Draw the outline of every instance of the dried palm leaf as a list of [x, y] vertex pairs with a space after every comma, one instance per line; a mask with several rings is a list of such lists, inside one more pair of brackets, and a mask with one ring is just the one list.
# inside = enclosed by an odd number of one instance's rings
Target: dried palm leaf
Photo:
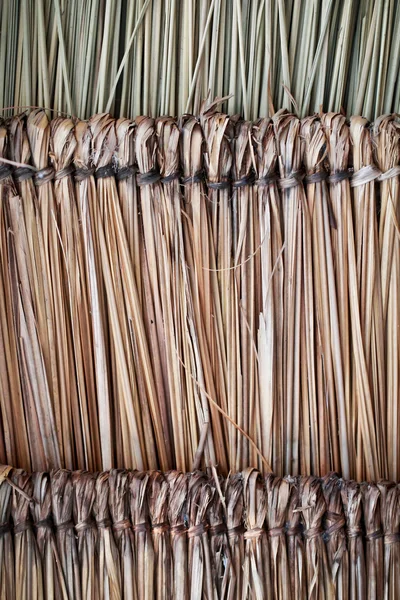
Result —
[[289, 565], [285, 532], [285, 528], [290, 496], [290, 486], [289, 482], [283, 479], [270, 475], [266, 478], [267, 504], [268, 508], [267, 513], [268, 532], [270, 539], [271, 581], [272, 588], [274, 596], [283, 600], [287, 600], [291, 598]]
[[204, 597], [212, 598], [215, 593], [215, 589], [212, 574], [210, 551], [207, 531], [208, 527], [207, 520], [207, 513], [210, 502], [212, 501], [213, 491], [206, 477], [201, 472], [195, 472], [189, 480], [188, 491], [188, 502], [187, 506], [188, 520], [188, 548], [187, 552], [188, 556], [189, 590], [190, 598], [194, 600], [199, 600]]
[[378, 232], [376, 214], [376, 200], [374, 180], [381, 174], [373, 164], [371, 135], [367, 127], [367, 120], [360, 117], [352, 117], [350, 131], [353, 147], [354, 173], [351, 184], [354, 189], [353, 205], [356, 259], [357, 263], [357, 283], [359, 299], [359, 314], [365, 367], [357, 364], [356, 369], [361, 373], [361, 368], [365, 369], [362, 376], [366, 381], [362, 385], [360, 380], [357, 385], [357, 394], [364, 405], [359, 412], [366, 415], [360, 419], [364, 448], [365, 472], [368, 479], [375, 479], [386, 475], [387, 463], [384, 424], [385, 418], [384, 409], [385, 387], [384, 364], [383, 319], [379, 251]]
[[58, 118], [51, 121], [50, 155], [55, 172], [54, 177], [54, 190], [57, 212], [53, 217], [57, 224], [63, 259], [61, 264], [65, 299], [64, 311], [69, 318], [71, 330], [71, 345], [69, 349], [70, 359], [73, 363], [73, 374], [76, 379], [76, 390], [79, 409], [79, 422], [74, 421], [75, 443], [79, 440], [78, 431], [82, 431], [82, 449], [74, 464], [77, 468], [93, 470], [101, 467], [101, 456], [95, 384], [92, 335], [84, 250], [80, 228], [78, 207], [75, 198], [75, 188], [72, 177], [73, 168], [72, 162], [77, 143], [74, 134], [74, 123], [69, 119]]
[[[14, 488], [12, 495], [12, 517], [14, 524], [14, 547], [15, 569], [14, 573], [15, 593], [15, 598], [30, 598], [33, 600], [43, 598], [43, 576], [41, 556], [38, 548], [33, 530], [33, 524], [30, 518], [29, 504], [28, 498], [32, 496], [33, 487], [31, 476], [20, 470], [13, 470], [11, 477], [12, 482], [24, 493]], [[11, 548], [6, 546], [8, 553], [11, 553]], [[9, 554], [8, 559], [12, 557]]]
[[129, 494], [129, 475], [128, 471], [120, 470], [111, 470], [109, 478], [109, 486], [110, 490], [109, 499], [109, 504], [113, 525], [114, 539], [120, 555], [122, 593], [124, 598], [131, 600], [136, 600], [137, 594], [135, 575], [135, 570], [136, 564], [134, 552], [134, 536], [130, 519]]
[[243, 479], [244, 517], [246, 529], [244, 534], [245, 546], [243, 569], [243, 578], [242, 597], [253, 597], [259, 600], [265, 597], [267, 590], [271, 589], [270, 553], [267, 535], [264, 526], [268, 509], [267, 504], [267, 496], [263, 481], [258, 471], [249, 468], [242, 473]]
[[93, 517], [93, 507], [95, 499], [96, 474], [83, 471], [77, 471], [72, 474], [73, 494], [74, 494], [73, 513], [77, 542], [77, 552], [79, 560], [81, 579], [81, 587], [82, 597], [93, 599], [99, 596], [99, 588], [98, 573], [96, 569], [96, 551], [98, 535]]
[[155, 557], [149, 519], [148, 492], [148, 488], [150, 484], [150, 478], [148, 473], [136, 472], [132, 472], [129, 481], [131, 516], [133, 527], [135, 542], [136, 567], [135, 572], [137, 591], [139, 599], [148, 600], [155, 597], [154, 593], [155, 589]]
[[322, 488], [325, 499], [327, 511], [325, 515], [324, 532], [323, 536], [326, 543], [328, 561], [331, 575], [335, 591], [335, 597], [345, 600], [348, 598], [349, 582], [349, 563], [345, 529], [346, 524], [341, 497], [341, 482], [336, 474], [327, 474], [322, 481]]
[[148, 488], [148, 492], [149, 512], [152, 525], [152, 536], [154, 552], [155, 580], [155, 598], [159, 600], [163, 599], [168, 600], [172, 597], [172, 561], [170, 539], [170, 526], [168, 520], [169, 488], [168, 483], [163, 474], [157, 471], [153, 471], [150, 475], [150, 484]]
[[188, 477], [184, 474], [175, 471], [171, 471], [165, 475], [169, 485], [169, 493], [168, 516], [170, 527], [172, 558], [172, 596], [178, 600], [185, 600], [188, 596], [189, 583], [188, 564], [188, 555], [187, 551], [188, 545], [186, 532], [188, 523], [187, 509]]
[[66, 468], [73, 468], [75, 463], [84, 465], [84, 457], [81, 420], [76, 377], [73, 358], [71, 354], [72, 344], [71, 317], [64, 309], [66, 302], [66, 291], [63, 280], [62, 268], [64, 260], [60, 243], [56, 201], [52, 184], [54, 169], [48, 166], [48, 160], [50, 136], [50, 124], [45, 112], [41, 110], [31, 111], [27, 121], [27, 133], [32, 153], [32, 161], [37, 170], [34, 179], [43, 237], [44, 267], [48, 274], [50, 307], [54, 330], [54, 348], [48, 348], [54, 351], [52, 359], [55, 363], [57, 390], [54, 390], [54, 405], [59, 404], [63, 462]]
[[120, 558], [117, 547], [115, 543], [112, 531], [112, 524], [110, 519], [109, 502], [109, 472], [103, 472], [98, 475], [96, 482], [96, 490], [94, 506], [93, 508], [98, 532], [97, 537], [96, 566], [97, 575], [99, 579], [99, 598], [110, 598], [110, 600], [120, 600], [122, 596]]
[[[29, 450], [28, 429], [24, 412], [22, 386], [18, 364], [18, 344], [14, 325], [15, 319], [14, 313], [16, 309], [12, 294], [12, 280], [9, 265], [16, 263], [12, 245], [9, 240], [7, 234], [10, 228], [8, 205], [12, 198], [18, 195], [13, 183], [10, 165], [0, 163], [0, 217], [1, 221], [0, 234], [0, 377], [1, 386], [0, 397], [2, 423], [0, 441], [0, 451], [3, 463], [13, 463], [29, 471], [31, 467], [31, 460]], [[6, 127], [0, 127], [0, 158], [7, 156], [7, 131]]]
[[41, 556], [43, 568], [43, 587], [46, 598], [54, 598], [58, 597], [64, 600], [68, 599], [68, 593], [58, 549], [53, 529], [51, 484], [50, 479], [50, 475], [46, 473], [36, 473], [32, 475], [33, 489], [33, 502], [31, 506], [31, 512], [33, 517], [36, 534], [36, 541]]
[[344, 482], [341, 492], [343, 507], [346, 520], [348, 544], [349, 564], [349, 597], [366, 597], [367, 587], [364, 550], [362, 536], [362, 498], [360, 486], [353, 481]]
[[0, 485], [0, 504], [1, 508], [0, 513], [1, 522], [0, 549], [0, 594], [5, 598], [14, 598], [16, 591], [16, 583], [14, 575], [14, 570], [15, 560], [14, 556], [15, 540], [12, 536], [10, 519], [12, 507], [12, 489], [8, 482], [4, 481]]
[[51, 473], [51, 488], [52, 510], [53, 518], [56, 531], [56, 540], [59, 557], [63, 573], [68, 595], [78, 598], [81, 598], [82, 589], [80, 579], [80, 565], [74, 529], [73, 516], [73, 506], [74, 500], [73, 485], [70, 471], [60, 469]]
[[379, 241], [384, 337], [384, 345], [386, 368], [385, 378], [386, 382], [386, 398], [382, 398], [384, 403], [383, 410], [383, 426], [386, 434], [385, 439], [387, 446], [388, 474], [390, 478], [397, 481], [400, 475], [400, 460], [398, 439], [400, 423], [400, 417], [398, 409], [398, 400], [400, 392], [399, 372], [400, 362], [400, 348], [398, 335], [399, 325], [398, 309], [400, 285], [400, 244], [399, 240], [400, 196], [400, 184], [399, 180], [400, 172], [399, 160], [400, 156], [400, 124], [390, 115], [376, 120], [373, 126], [373, 140], [377, 165], [383, 173], [379, 177], [380, 189]]
[[263, 118], [253, 126], [254, 152], [258, 178], [257, 182], [258, 208], [260, 227], [261, 280], [262, 284], [261, 297], [261, 306], [258, 330], [258, 344], [259, 382], [261, 430], [260, 435], [260, 448], [275, 473], [282, 473], [284, 456], [283, 443], [284, 428], [283, 421], [283, 327], [284, 319], [282, 298], [284, 281], [283, 258], [284, 247], [282, 237], [281, 208], [276, 179], [277, 153], [272, 121]]
[[381, 509], [380, 492], [378, 486], [374, 484], [362, 484], [363, 513], [365, 525], [366, 537], [366, 566], [367, 598], [382, 598], [384, 591], [384, 546], [381, 517]]
[[291, 487], [287, 518], [287, 543], [289, 563], [291, 567], [290, 572], [291, 598], [297, 600], [304, 599], [307, 595], [306, 562], [305, 549], [301, 533], [302, 531], [300, 523], [301, 514], [300, 487], [300, 478], [286, 478]]

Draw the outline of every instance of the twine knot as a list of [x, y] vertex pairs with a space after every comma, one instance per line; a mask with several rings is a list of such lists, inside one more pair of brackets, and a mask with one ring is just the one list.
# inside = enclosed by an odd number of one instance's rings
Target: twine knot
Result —
[[113, 530], [117, 532], [125, 530], [131, 528], [131, 523], [129, 519], [123, 519], [123, 520], [115, 522], [113, 525]]
[[28, 167], [20, 167], [16, 169], [15, 169], [13, 173], [14, 180], [19, 183], [26, 180], [33, 178], [35, 175], [35, 171], [32, 169]]
[[48, 183], [52, 180], [53, 180], [55, 175], [55, 171], [53, 167], [47, 167], [37, 171], [34, 176], [34, 181], [35, 185], [39, 187]]
[[302, 180], [304, 179], [304, 173], [301, 169], [297, 171], [293, 172], [287, 177], [281, 178], [277, 181], [280, 189], [285, 190], [293, 188], [298, 186], [302, 184]]
[[74, 178], [76, 182], [80, 182], [88, 178], [93, 175], [95, 171], [94, 167], [89, 167], [91, 168], [82, 167], [84, 168], [77, 168], [75, 171]]
[[264, 528], [256, 527], [257, 528], [250, 529], [244, 532], [244, 539], [248, 540], [253, 539], [257, 539], [261, 537], [265, 532]]
[[70, 530], [74, 528], [74, 524], [72, 520], [67, 520], [69, 521], [66, 521], [56, 525], [57, 532], [61, 532]]
[[193, 526], [188, 529], [188, 537], [189, 539], [195, 537], [201, 536], [202, 535], [206, 532], [208, 528], [208, 524], [199, 523], [201, 524], [195, 525]]
[[138, 171], [134, 165], [129, 165], [124, 167], [123, 167], [116, 172], [115, 177], [118, 181], [122, 181], [134, 176], [133, 175]]
[[160, 174], [156, 168], [154, 168], [149, 171], [144, 173], [139, 173], [137, 176], [137, 185], [142, 187], [143, 186], [150, 185], [156, 183], [160, 180]]
[[73, 174], [74, 170], [75, 170], [73, 165], [71, 164], [60, 170], [55, 172], [54, 177], [55, 180], [57, 181], [66, 177]]
[[36, 530], [41, 529], [43, 529], [52, 530], [54, 524], [52, 518], [49, 516], [45, 518], [36, 522], [34, 526], [35, 526]]
[[200, 170], [196, 172], [191, 176], [186, 177], [181, 180], [181, 183], [184, 185], [199, 183], [204, 180], [204, 171]]
[[75, 524], [75, 529], [77, 533], [81, 533], [87, 530], [88, 529], [94, 528], [95, 524], [92, 518], [89, 517]]

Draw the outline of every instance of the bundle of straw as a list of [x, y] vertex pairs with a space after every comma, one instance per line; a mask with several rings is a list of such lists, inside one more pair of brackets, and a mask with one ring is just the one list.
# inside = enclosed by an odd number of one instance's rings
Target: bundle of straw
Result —
[[1, 594], [5, 597], [15, 598], [15, 587], [14, 566], [15, 562], [12, 532], [10, 525], [10, 521], [12, 502], [12, 490], [10, 485], [4, 481], [5, 476], [11, 469], [2, 469], [1, 476], [3, 480], [0, 487], [1, 517], [0, 555], [1, 559], [0, 567], [1, 587]]
[[36, 473], [32, 475], [34, 504], [32, 508], [37, 543], [42, 560], [43, 566], [43, 584], [49, 597], [56, 596], [63, 598], [68, 598], [68, 593], [62, 565], [55, 535], [53, 530], [52, 509], [52, 498], [50, 476], [46, 473]]
[[[18, 487], [18, 491], [14, 490], [12, 498], [12, 505], [11, 512], [14, 525], [14, 552], [15, 564], [14, 577], [11, 578], [12, 567], [11, 563], [12, 559], [11, 548], [5, 545], [8, 566], [11, 566], [10, 579], [7, 586], [9, 591], [15, 590], [15, 598], [22, 598], [29, 597], [34, 599], [42, 597], [43, 589], [43, 579], [42, 562], [33, 529], [29, 507], [29, 499], [31, 498], [33, 485], [31, 480], [31, 476], [21, 470], [14, 470], [11, 475], [11, 479], [14, 485]], [[7, 497], [5, 499], [8, 505]]]

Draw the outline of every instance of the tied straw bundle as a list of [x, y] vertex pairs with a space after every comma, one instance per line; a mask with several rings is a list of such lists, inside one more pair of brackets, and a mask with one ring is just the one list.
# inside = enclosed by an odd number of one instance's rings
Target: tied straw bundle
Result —
[[[37, 506], [31, 475], [5, 467], [0, 490], [6, 535], [1, 537], [5, 552], [2, 567], [2, 584], [5, 597], [42, 597], [56, 593], [58, 597], [80, 598], [84, 591], [87, 598], [200, 598], [204, 597], [233, 598], [264, 598], [270, 595], [277, 598], [396, 598], [400, 583], [398, 564], [399, 530], [398, 509], [400, 486], [387, 481], [377, 485], [345, 481], [332, 474], [322, 479], [311, 477], [281, 478], [268, 475], [264, 478], [255, 469], [247, 469], [226, 479], [195, 472], [189, 475], [171, 471], [167, 474], [120, 470], [95, 474], [61, 471], [43, 475], [53, 496], [52, 522], [48, 515], [47, 529], [49, 538], [56, 535], [59, 573], [53, 580], [61, 587], [49, 587], [49, 571], [44, 581], [39, 548], [43, 534], [40, 526], [34, 528], [32, 522]], [[8, 570], [20, 569], [24, 565], [15, 593], [13, 577], [5, 577]], [[154, 510], [154, 493], [161, 490], [163, 513]], [[216, 497], [221, 500], [223, 518], [215, 525]], [[74, 491], [61, 508], [59, 493], [69, 492], [73, 484]], [[83, 558], [71, 564], [73, 547]], [[60, 509], [64, 518], [73, 517], [68, 523], [59, 523]], [[114, 493], [122, 503], [117, 515]], [[82, 580], [82, 589], [68, 588]], [[93, 557], [88, 553], [94, 540]], [[77, 546], [69, 544], [77, 535]]]

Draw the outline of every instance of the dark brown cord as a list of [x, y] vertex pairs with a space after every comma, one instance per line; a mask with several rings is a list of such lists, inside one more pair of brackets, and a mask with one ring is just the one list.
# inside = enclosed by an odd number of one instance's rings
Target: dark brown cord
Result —
[[202, 182], [204, 179], [204, 172], [203, 170], [199, 170], [192, 176], [187, 177], [182, 179], [181, 182], [184, 185], [191, 185], [193, 184]]
[[160, 180], [160, 174], [156, 168], [153, 168], [153, 169], [145, 173], [141, 173], [137, 175], [137, 185], [139, 186], [143, 186], [150, 185], [156, 183]]
[[244, 539], [257, 539], [262, 536], [265, 532], [266, 531], [262, 528], [256, 527], [257, 528], [250, 529], [245, 531], [244, 535]]
[[271, 537], [277, 537], [285, 534], [285, 528], [283, 527], [275, 527], [277, 528], [273, 528], [269, 529], [268, 534]]
[[287, 527], [286, 531], [286, 535], [290, 537], [292, 536], [296, 536], [301, 535], [302, 529], [302, 528], [299, 524], [292, 527]]
[[54, 178], [56, 181], [64, 178], [73, 174], [75, 170], [74, 166], [71, 163], [70, 165], [60, 170], [55, 172]]
[[361, 526], [355, 526], [353, 527], [348, 527], [347, 530], [347, 534], [348, 538], [356, 538], [362, 535], [362, 530]]
[[188, 531], [184, 524], [180, 524], [178, 525], [172, 526], [170, 529], [172, 536], [176, 537], [180, 537], [186, 535], [187, 531]]
[[116, 531], [116, 532], [125, 530], [131, 528], [131, 523], [129, 519], [125, 519], [114, 523], [113, 526], [113, 530]]
[[31, 179], [35, 176], [35, 171], [27, 167], [19, 167], [13, 171], [13, 176], [15, 181], [19, 183], [26, 180]]
[[146, 522], [142, 522], [144, 523], [135, 524], [132, 528], [134, 532], [148, 532], [150, 529], [149, 524]]
[[5, 165], [1, 165], [3, 166], [0, 166], [0, 181], [12, 176], [12, 170], [9, 166]]
[[278, 178], [278, 174], [276, 173], [272, 173], [272, 174], [261, 177], [254, 183], [260, 187], [266, 187], [273, 184], [277, 182]]
[[14, 528], [14, 533], [15, 535], [21, 533], [22, 533], [28, 530], [32, 530], [32, 525], [33, 525], [31, 521], [24, 521], [20, 523], [15, 525]]
[[169, 523], [167, 522], [162, 522], [160, 523], [154, 524], [152, 527], [152, 531], [156, 534], [162, 535], [161, 534], [166, 532], [169, 531], [170, 527]]
[[200, 524], [190, 527], [187, 532], [188, 536], [189, 539], [203, 535], [207, 530], [209, 525], [201, 523]]
[[243, 525], [242, 524], [232, 528], [228, 528], [227, 533], [228, 533], [228, 537], [231, 539], [237, 536], [243, 535], [245, 533], [245, 529]]
[[137, 171], [137, 169], [134, 165], [131, 165], [123, 167], [116, 172], [115, 176], [118, 181], [122, 181], [134, 176], [134, 175]]
[[102, 179], [109, 178], [115, 176], [115, 172], [114, 167], [112, 163], [110, 163], [102, 167], [99, 167], [95, 172], [95, 178], [98, 179]]
[[254, 173], [249, 173], [238, 180], [233, 182], [232, 185], [233, 188], [239, 188], [251, 185], [253, 184], [255, 180]]
[[306, 184], [314, 184], [319, 183], [328, 179], [328, 173], [325, 171], [318, 171], [314, 173], [306, 176], [305, 179]]
[[178, 171], [171, 173], [171, 174], [161, 178], [161, 183], [166, 184], [167, 184], [179, 178], [180, 176], [180, 172]]
[[56, 525], [57, 532], [61, 532], [73, 529], [74, 528], [74, 524], [72, 520], [70, 520]]
[[384, 543], [387, 544], [391, 544], [400, 543], [400, 533], [398, 532], [396, 533], [391, 533], [385, 534], [384, 539]]
[[346, 523], [343, 515], [336, 513], [330, 512], [328, 511], [325, 516], [326, 520], [332, 521], [331, 525], [326, 528], [324, 534], [324, 539], [328, 540], [331, 538], [332, 534], [338, 531], [344, 527]]
[[93, 175], [94, 175], [95, 170], [93, 166], [89, 168], [84, 167], [82, 168], [77, 168], [75, 171], [74, 177], [75, 181], [80, 182], [88, 178]]
[[48, 529], [52, 530], [54, 525], [52, 518], [50, 516], [46, 518], [38, 521], [34, 524], [35, 529]]
[[77, 523], [76, 522], [75, 529], [77, 533], [81, 533], [89, 529], [95, 528], [95, 524], [92, 518], [90, 517], [89, 517]]
[[304, 172], [301, 170], [291, 173], [288, 177], [280, 178], [278, 182], [280, 189], [285, 190], [293, 188], [298, 186], [302, 184], [302, 180], [304, 179]]
[[369, 542], [380, 539], [384, 537], [384, 535], [381, 529], [378, 529], [370, 533], [367, 533], [365, 537], [366, 541]]
[[227, 533], [227, 528], [225, 523], [221, 522], [221, 523], [214, 525], [210, 526], [209, 528], [209, 532], [211, 536], [221, 535]]
[[224, 179], [219, 182], [212, 182], [208, 181], [207, 184], [210, 189], [223, 190], [227, 189], [230, 187], [230, 183], [228, 179]]
[[110, 528], [112, 524], [110, 520], [110, 519], [107, 518], [96, 522], [98, 530], [99, 529], [105, 529]]
[[350, 178], [352, 175], [352, 171], [349, 169], [345, 169], [347, 170], [338, 171], [332, 174], [328, 177], [328, 182], [332, 185], [338, 184], [339, 183], [345, 180]]
[[316, 538], [322, 535], [323, 533], [323, 529], [319, 526], [315, 526], [317, 527], [312, 527], [304, 531], [304, 536], [306, 540], [311, 540]]
[[41, 169], [36, 172], [34, 178], [34, 182], [37, 187], [41, 186], [48, 183], [53, 180], [55, 175], [55, 171], [53, 167], [48, 167]]

